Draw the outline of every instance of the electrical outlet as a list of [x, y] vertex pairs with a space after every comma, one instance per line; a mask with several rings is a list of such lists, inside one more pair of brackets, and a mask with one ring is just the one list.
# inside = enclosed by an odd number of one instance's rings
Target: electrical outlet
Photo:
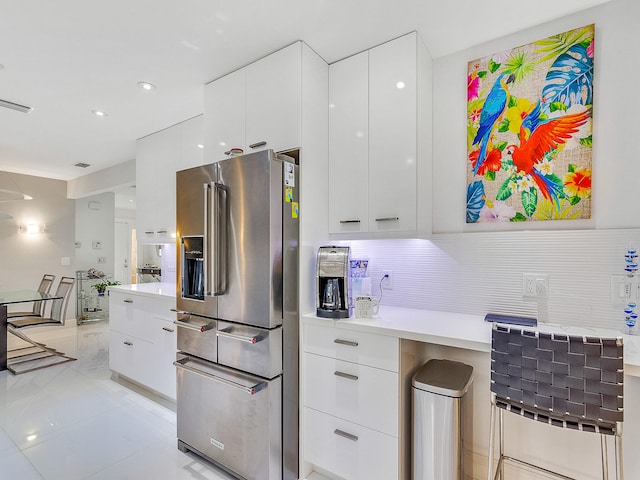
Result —
[[106, 257], [98, 257], [98, 263], [106, 263]]
[[548, 274], [530, 273], [523, 273], [523, 279], [522, 294], [524, 298], [544, 298], [548, 297]]
[[393, 280], [392, 271], [390, 270], [383, 270], [383, 272], [382, 289], [391, 290], [393, 287]]

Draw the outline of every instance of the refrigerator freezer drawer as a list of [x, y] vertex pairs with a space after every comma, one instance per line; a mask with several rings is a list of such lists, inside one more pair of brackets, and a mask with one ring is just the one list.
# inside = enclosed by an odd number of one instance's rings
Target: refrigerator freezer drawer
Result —
[[217, 361], [217, 348], [216, 325], [216, 320], [191, 314], [180, 315], [174, 323], [177, 327], [177, 346], [178, 350], [184, 351], [204, 359], [215, 362]]
[[177, 374], [177, 436], [184, 449], [192, 450], [244, 478], [255, 480], [278, 480], [282, 479], [281, 410], [281, 376], [269, 381], [238, 372], [179, 353], [176, 360]]
[[218, 342], [218, 363], [268, 378], [274, 378], [282, 373], [282, 327], [270, 330], [225, 322], [219, 320], [217, 332]]

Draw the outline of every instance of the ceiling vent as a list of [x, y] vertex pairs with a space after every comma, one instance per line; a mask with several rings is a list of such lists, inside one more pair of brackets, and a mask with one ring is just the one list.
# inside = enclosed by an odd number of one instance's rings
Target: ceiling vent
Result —
[[80, 162], [73, 165], [76, 167], [85, 168], [86, 168], [90, 166], [90, 164]]
[[11, 102], [6, 100], [0, 99], [0, 107], [2, 107], [18, 111], [24, 113], [28, 113], [32, 111], [34, 107], [30, 107]]

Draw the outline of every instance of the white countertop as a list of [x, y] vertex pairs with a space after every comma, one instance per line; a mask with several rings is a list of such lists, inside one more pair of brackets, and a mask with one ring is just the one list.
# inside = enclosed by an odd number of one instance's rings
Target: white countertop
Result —
[[159, 296], [175, 298], [176, 294], [176, 284], [167, 282], [154, 282], [150, 283], [140, 283], [136, 284], [112, 286], [108, 287], [110, 291], [115, 291], [125, 293], [136, 294], [144, 296], [155, 297]]
[[[379, 313], [372, 319], [332, 319], [320, 318], [313, 314], [304, 315], [305, 321], [320, 324], [329, 324], [334, 327], [367, 332], [447, 346], [485, 352], [490, 352], [491, 342], [491, 323], [484, 321], [484, 315], [475, 315], [385, 306], [381, 306]], [[535, 329], [570, 334], [622, 336], [624, 341], [625, 375], [640, 376], [640, 336], [622, 335], [619, 331], [607, 330], [597, 330], [592, 328], [550, 324], [541, 324]]]

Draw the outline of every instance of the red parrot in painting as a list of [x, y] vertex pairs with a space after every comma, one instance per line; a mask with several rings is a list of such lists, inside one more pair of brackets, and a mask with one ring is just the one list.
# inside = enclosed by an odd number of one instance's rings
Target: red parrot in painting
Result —
[[[469, 157], [473, 162], [473, 171], [474, 175], [478, 173], [485, 161], [487, 156], [487, 150], [489, 146], [494, 129], [502, 117], [507, 107], [509, 96], [507, 85], [513, 82], [516, 77], [512, 74], [503, 73], [497, 78], [488, 95], [483, 105], [479, 120], [479, 128], [471, 145], [479, 144], [479, 149], [477, 158], [474, 151]], [[472, 159], [471, 155], [475, 157]]]
[[536, 183], [545, 198], [549, 200], [553, 200], [558, 203], [558, 194], [562, 193], [563, 185], [554, 182], [539, 173], [536, 167], [543, 159], [546, 154], [566, 143], [590, 117], [590, 111], [586, 110], [582, 112], [540, 121], [540, 103], [539, 101], [523, 120], [520, 130], [520, 145], [509, 145], [506, 149], [518, 171], [530, 175]]

